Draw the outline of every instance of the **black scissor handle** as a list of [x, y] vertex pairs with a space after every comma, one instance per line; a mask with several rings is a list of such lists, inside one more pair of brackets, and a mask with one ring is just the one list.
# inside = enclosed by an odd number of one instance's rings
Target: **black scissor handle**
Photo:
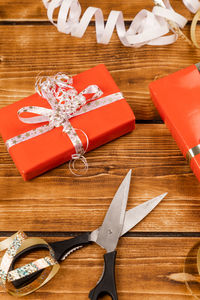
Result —
[[[61, 261], [64, 256], [71, 253], [72, 252], [79, 249], [79, 248], [91, 243], [90, 238], [90, 234], [88, 233], [83, 233], [73, 238], [66, 240], [55, 242], [49, 244], [53, 250], [54, 252], [55, 258], [58, 262]], [[12, 263], [9, 271], [13, 270], [16, 262], [19, 258], [35, 250], [40, 250], [46, 248], [48, 249], [48, 246], [43, 244], [38, 244], [25, 249], [18, 253], [14, 258], [13, 263]], [[30, 283], [34, 281], [41, 273], [43, 271], [38, 271], [34, 273], [23, 278], [16, 280], [12, 282], [15, 287], [18, 288], [25, 286]]]
[[55, 259], [58, 261], [61, 261], [66, 254], [69, 254], [74, 251], [79, 249], [79, 248], [91, 243], [90, 236], [90, 234], [88, 233], [83, 233], [73, 238], [66, 240], [50, 243], [50, 245], [54, 251], [55, 255]]
[[104, 270], [101, 278], [94, 289], [91, 290], [89, 294], [89, 298], [92, 300], [96, 300], [101, 296], [106, 295], [106, 294], [112, 297], [112, 300], [118, 300], [115, 279], [115, 263], [117, 251], [113, 251], [113, 252], [106, 253], [104, 256]]

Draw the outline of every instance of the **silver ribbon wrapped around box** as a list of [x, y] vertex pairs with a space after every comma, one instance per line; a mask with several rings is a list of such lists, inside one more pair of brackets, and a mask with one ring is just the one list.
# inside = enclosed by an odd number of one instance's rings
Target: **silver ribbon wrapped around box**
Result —
[[[121, 92], [114, 93], [101, 98], [103, 91], [96, 85], [90, 85], [79, 93], [73, 86], [73, 79], [65, 74], [58, 73], [54, 76], [42, 77], [38, 78], [36, 82], [36, 90], [39, 95], [47, 100], [51, 108], [35, 106], [26, 106], [19, 109], [17, 113], [20, 121], [27, 124], [38, 124], [48, 122], [48, 123], [13, 137], [6, 141], [6, 145], [8, 150], [12, 147], [20, 143], [21, 143], [50, 131], [56, 127], [62, 126], [64, 131], [69, 137], [74, 147], [75, 152], [72, 155], [70, 163], [70, 169], [73, 174], [78, 175], [78, 173], [75, 173], [74, 160], [80, 159], [85, 166], [84, 170], [87, 171], [88, 165], [85, 157], [84, 156], [89, 144], [89, 140], [87, 134], [80, 128], [75, 128], [71, 125], [70, 120], [72, 118], [99, 108], [124, 98]], [[82, 142], [77, 133], [76, 130], [80, 130], [84, 135], [87, 142], [86, 150], [84, 148]], [[24, 113], [34, 114], [34, 116], [28, 117], [22, 117], [23, 112]]]

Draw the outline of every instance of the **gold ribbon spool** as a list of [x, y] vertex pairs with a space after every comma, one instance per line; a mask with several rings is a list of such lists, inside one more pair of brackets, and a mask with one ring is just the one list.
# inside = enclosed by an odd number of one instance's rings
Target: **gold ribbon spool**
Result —
[[[0, 265], [0, 276], [1, 284], [6, 291], [10, 294], [17, 297], [24, 296], [33, 292], [38, 289], [52, 279], [58, 271], [60, 267], [58, 263], [53, 256], [53, 251], [46, 241], [40, 238], [29, 238], [22, 232], [17, 232], [17, 233], [5, 240], [0, 243], [0, 251], [6, 250], [6, 251], [1, 260]], [[25, 249], [38, 244], [47, 246], [50, 252], [50, 256], [40, 259], [34, 262], [18, 268], [12, 271], [9, 271], [11, 265], [16, 255]], [[15, 288], [11, 281], [17, 280], [10, 274], [16, 274], [19, 278], [27, 277], [26, 276], [43, 269], [45, 269], [34, 281], [19, 289]], [[19, 276], [20, 270], [24, 271], [28, 270], [28, 274], [22, 272], [22, 275]], [[33, 265], [38, 267], [36, 271], [33, 267]]]
[[191, 294], [196, 300], [200, 300], [200, 242], [197, 242], [189, 252], [185, 260], [184, 269], [185, 282], [186, 286]]
[[195, 46], [195, 47], [200, 48], [200, 47], [197, 41], [196, 36], [196, 31], [197, 23], [200, 18], [200, 10], [198, 10], [194, 17], [192, 21], [190, 32], [191, 38], [192, 41]]

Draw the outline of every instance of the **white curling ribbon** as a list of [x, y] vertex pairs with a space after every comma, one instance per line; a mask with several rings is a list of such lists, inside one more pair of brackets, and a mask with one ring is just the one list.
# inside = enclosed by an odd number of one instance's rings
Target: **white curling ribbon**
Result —
[[[144, 9], [139, 12], [133, 20], [128, 30], [126, 30], [122, 11], [111, 11], [108, 17], [106, 24], [104, 26], [104, 19], [102, 10], [100, 8], [88, 7], [81, 18], [81, 6], [78, 0], [42, 0], [47, 10], [47, 14], [50, 21], [53, 25], [57, 27], [58, 31], [77, 37], [81, 38], [84, 34], [92, 18], [95, 17], [96, 35], [97, 43], [108, 44], [112, 36], [115, 26], [119, 38], [122, 44], [129, 47], [139, 47], [146, 44], [153, 45], [164, 45], [173, 43], [177, 38], [177, 33], [170, 36], [165, 36], [171, 29], [167, 21], [167, 19], [171, 20], [177, 24], [181, 28], [186, 24], [187, 20], [172, 9], [168, 0], [164, 1], [165, 4], [162, 10], [155, 10], [155, 6], [152, 12], [150, 12]], [[57, 23], [53, 19], [54, 13], [57, 8], [59, 8]]]
[[187, 21], [187, 19], [181, 15], [175, 12], [175, 11], [172, 7], [169, 1], [170, 0], [162, 0], [164, 1], [155, 0], [155, 4], [156, 3], [158, 4], [153, 8], [153, 12], [155, 15], [160, 17], [171, 21], [176, 23], [180, 28], [182, 28], [186, 25]]
[[[119, 100], [123, 99], [122, 93], [118, 92], [98, 99], [103, 93], [97, 85], [91, 85], [78, 94], [77, 90], [72, 85], [73, 79], [63, 74], [58, 73], [54, 76], [42, 77], [36, 81], [36, 90], [38, 94], [47, 100], [51, 108], [32, 106], [24, 107], [18, 110], [17, 114], [21, 122], [28, 124], [37, 124], [47, 122], [49, 123], [47, 125], [43, 125], [37, 128], [18, 135], [6, 141], [6, 145], [8, 149], [11, 147], [50, 131], [54, 128], [62, 126], [64, 131], [69, 137], [75, 149], [75, 153], [72, 155], [72, 159], [82, 161], [84, 165], [84, 170], [87, 171], [88, 167], [86, 159], [83, 155], [88, 150], [89, 140], [86, 133], [80, 129], [73, 128], [69, 120], [73, 117], [86, 113]], [[76, 131], [80, 130], [85, 135], [87, 145], [85, 150], [84, 147]], [[32, 113], [38, 115], [33, 117], [22, 117], [21, 114], [25, 112]], [[76, 171], [75, 167], [75, 162], [70, 162], [70, 169], [72, 173], [78, 176], [79, 175], [72, 171], [72, 167]], [[86, 100], [85, 96], [93, 94]]]
[[189, 9], [192, 13], [196, 13], [200, 8], [200, 2], [197, 0], [183, 0], [184, 5], [188, 8], [188, 11]]

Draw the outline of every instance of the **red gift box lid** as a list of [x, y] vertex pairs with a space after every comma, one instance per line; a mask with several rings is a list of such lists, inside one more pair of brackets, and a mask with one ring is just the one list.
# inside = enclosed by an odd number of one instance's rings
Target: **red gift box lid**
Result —
[[[187, 151], [200, 143], [200, 132], [199, 128], [200, 124], [200, 75], [198, 69], [194, 64], [186, 68], [150, 83], [149, 87], [152, 98], [162, 118], [170, 130], [172, 135], [176, 141], [184, 156], [186, 157]], [[191, 168], [200, 181], [200, 156], [198, 153], [191, 161]]]
[[[71, 159], [71, 156], [75, 151], [74, 147], [67, 134], [63, 132], [62, 126], [13, 146], [8, 150], [21, 174], [26, 181]], [[71, 118], [70, 121], [73, 127], [83, 130], [87, 135], [89, 139], [89, 146], [87, 151], [91, 150], [120, 136], [134, 129], [135, 119], [133, 112], [125, 99], [122, 99], [78, 116]], [[5, 107], [0, 110], [0, 131], [5, 143], [9, 139], [45, 124], [46, 123], [36, 124], [26, 124], [21, 122], [17, 115], [17, 111], [21, 108], [27, 106], [38, 106], [50, 108], [48, 102], [37, 94], [34, 94], [30, 96]], [[102, 97], [119, 92], [119, 89], [105, 66], [102, 64], [73, 77], [73, 85], [79, 93], [88, 86], [93, 84], [98, 85], [103, 92]], [[82, 141], [84, 148], [86, 148], [86, 138], [78, 129], [77, 133]]]

